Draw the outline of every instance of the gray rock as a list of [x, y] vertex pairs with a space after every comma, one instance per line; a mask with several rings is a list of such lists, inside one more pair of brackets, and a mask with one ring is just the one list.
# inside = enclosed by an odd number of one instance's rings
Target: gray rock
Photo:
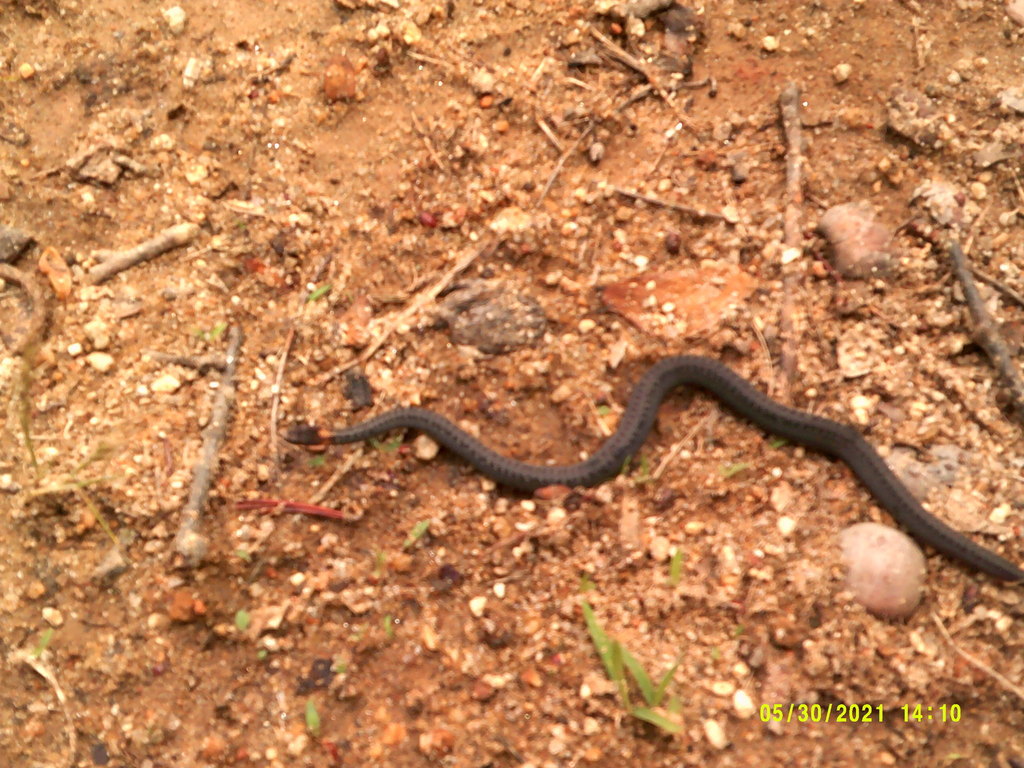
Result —
[[941, 147], [940, 133], [942, 118], [934, 102], [922, 93], [911, 89], [897, 88], [893, 92], [889, 102], [887, 114], [887, 125], [890, 130], [923, 148], [934, 149]]
[[539, 303], [530, 296], [509, 290], [504, 284], [473, 280], [456, 286], [439, 305], [439, 317], [449, 325], [454, 343], [474, 346], [486, 353], [501, 353], [533, 344], [543, 336], [547, 323], [547, 319]]
[[890, 249], [891, 233], [875, 220], [871, 206], [861, 201], [832, 206], [821, 218], [818, 227], [832, 247], [834, 266], [842, 276], [852, 278], [864, 278], [886, 273], [891, 267], [893, 258]]
[[24, 231], [12, 228], [0, 227], [0, 263], [12, 263], [29, 247], [35, 242], [34, 238]]
[[908, 617], [920, 603], [926, 570], [924, 556], [917, 544], [908, 536], [900, 531], [878, 523], [866, 522], [853, 525], [841, 532], [839, 538], [843, 561], [846, 568], [846, 585], [858, 603], [875, 615], [884, 618], [900, 619]]

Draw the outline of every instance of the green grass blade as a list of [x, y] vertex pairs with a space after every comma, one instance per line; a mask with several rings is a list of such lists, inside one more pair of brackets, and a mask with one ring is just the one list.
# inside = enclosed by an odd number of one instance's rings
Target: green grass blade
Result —
[[583, 600], [581, 605], [586, 624], [593, 643], [610, 679], [615, 680], [611, 663], [611, 651], [609, 638], [597, 621], [593, 610], [588, 601]]
[[655, 690], [653, 700], [649, 702], [652, 706], [659, 706], [664, 696], [668, 686], [672, 679], [675, 672], [682, 660], [681, 654], [676, 660], [666, 671], [660, 679]]
[[611, 670], [610, 675], [611, 679], [617, 686], [624, 706], [628, 711], [631, 707], [629, 696], [628, 685], [625, 675], [624, 666], [624, 654], [628, 653], [619, 642], [611, 639], [609, 653]]
[[657, 706], [658, 702], [654, 700], [655, 696], [655, 687], [653, 682], [641, 663], [626, 649], [622, 647], [622, 659], [625, 666], [630, 672], [637, 684], [642, 696], [649, 706]]
[[631, 710], [630, 714], [639, 719], [648, 722], [669, 733], [676, 734], [682, 732], [682, 725], [649, 708], [643, 707], [636, 707]]

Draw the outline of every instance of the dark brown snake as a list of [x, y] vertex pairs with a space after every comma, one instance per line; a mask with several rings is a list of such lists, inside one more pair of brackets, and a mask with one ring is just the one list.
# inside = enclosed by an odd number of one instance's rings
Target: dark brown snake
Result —
[[921, 542], [980, 571], [1006, 581], [1024, 581], [1024, 571], [996, 553], [981, 546], [927, 512], [871, 446], [853, 427], [787, 407], [770, 399], [721, 362], [698, 356], [675, 356], [661, 360], [647, 372], [634, 389], [617, 429], [587, 460], [564, 466], [534, 465], [500, 455], [439, 414], [420, 408], [398, 408], [354, 426], [335, 430], [320, 429], [307, 425], [294, 425], [284, 436], [289, 442], [306, 445], [359, 442], [402, 427], [422, 431], [498, 483], [527, 492], [549, 485], [594, 486], [620, 473], [625, 461], [639, 450], [652, 427], [660, 404], [669, 392], [680, 385], [694, 385], [708, 392], [729, 408], [771, 434], [843, 461], [896, 521]]

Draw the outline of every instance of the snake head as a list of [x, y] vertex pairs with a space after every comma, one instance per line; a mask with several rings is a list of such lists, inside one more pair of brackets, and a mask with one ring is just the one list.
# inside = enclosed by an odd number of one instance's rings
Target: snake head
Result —
[[329, 433], [312, 425], [304, 423], [300, 423], [294, 425], [287, 430], [284, 435], [284, 439], [290, 443], [302, 445], [319, 445], [327, 443], [329, 439]]

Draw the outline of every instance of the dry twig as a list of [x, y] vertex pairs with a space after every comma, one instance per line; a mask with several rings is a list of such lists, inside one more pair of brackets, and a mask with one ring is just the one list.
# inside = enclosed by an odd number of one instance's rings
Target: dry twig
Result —
[[210, 422], [204, 431], [202, 456], [195, 466], [189, 496], [182, 514], [179, 529], [175, 539], [175, 550], [181, 554], [189, 565], [195, 565], [202, 559], [208, 547], [208, 540], [197, 531], [219, 460], [219, 452], [225, 438], [236, 389], [235, 377], [243, 336], [241, 329], [237, 324], [230, 329], [226, 354], [227, 363], [211, 411]]
[[77, 745], [77, 734], [66, 696], [58, 682], [55, 674], [48, 664], [25, 649], [20, 649], [13, 652], [11, 656], [11, 662], [19, 661], [29, 666], [47, 682], [52, 688], [64, 715], [67, 725], [67, 733], [69, 745], [68, 765], [73, 767], [76, 763]]
[[583, 140], [593, 131], [596, 126], [595, 122], [591, 121], [587, 127], [577, 138], [570, 147], [565, 150], [561, 155], [557, 163], [534, 206], [535, 209], [539, 207], [546, 198], [563, 167], [568, 158], [575, 152]]
[[418, 294], [405, 310], [398, 313], [370, 345], [354, 359], [336, 369], [333, 373], [334, 377], [363, 363], [372, 358], [399, 326], [406, 323], [427, 304], [435, 300], [456, 277], [464, 271], [478, 258], [489, 256], [497, 247], [499, 241], [495, 239], [490, 241], [482, 247], [467, 251], [429, 288]]
[[726, 220], [722, 214], [701, 210], [656, 198], [645, 194], [618, 187], [612, 187], [613, 191], [620, 195], [636, 200], [639, 200], [649, 204], [670, 209], [694, 218], [703, 219]]
[[975, 267], [971, 265], [970, 270], [972, 274], [983, 282], [989, 285], [1024, 308], [1024, 296], [998, 280]]
[[[784, 241], [788, 249], [801, 248], [801, 220], [803, 200], [802, 179], [803, 161], [799, 87], [790, 81], [782, 90], [779, 99], [782, 122], [787, 146], [786, 179], [787, 202], [784, 217]], [[790, 398], [796, 370], [796, 333], [794, 319], [794, 296], [797, 286], [797, 271], [783, 263], [783, 293], [780, 314], [780, 332], [782, 343], [780, 366], [783, 378], [783, 384], [780, 393], [785, 401]]]
[[154, 351], [148, 351], [144, 354], [157, 362], [176, 365], [197, 370], [200, 374], [204, 374], [211, 370], [223, 371], [226, 366], [226, 360], [224, 356], [219, 354], [211, 354], [200, 356], [178, 355]]
[[[306, 292], [296, 313], [293, 317], [279, 356], [278, 366], [272, 390], [272, 398], [269, 422], [268, 436], [271, 452], [271, 462], [275, 473], [279, 470], [280, 464], [277, 435], [278, 431], [278, 419], [281, 387], [287, 362], [291, 347], [294, 341], [296, 323], [303, 314], [315, 287]], [[308, 283], [315, 285], [321, 278], [332, 260], [334, 255], [333, 251], [329, 251], [320, 262]]]
[[1024, 701], [1024, 690], [997, 671], [980, 661], [961, 649], [956, 643], [938, 616], [932, 611], [931, 617], [946, 641], [950, 644], [953, 650], [967, 662], [993, 679], [1002, 687]]
[[680, 112], [676, 107], [669, 94], [651, 69], [638, 59], [630, 54], [595, 28], [591, 27], [590, 31], [595, 40], [605, 48], [610, 57], [640, 74], [651, 86], [659, 96], [671, 110], [681, 124], [692, 133], [696, 134], [696, 129], [691, 120]]
[[954, 273], [961, 284], [974, 325], [973, 336], [989, 357], [995, 366], [1004, 385], [1008, 391], [1012, 406], [1019, 419], [1024, 420], [1024, 379], [1016, 366], [1011, 353], [1000, 333], [996, 322], [987, 311], [971, 275], [971, 270], [959, 242], [949, 241], [947, 248], [953, 267]]
[[169, 227], [156, 236], [132, 248], [122, 251], [101, 250], [92, 254], [102, 262], [88, 271], [89, 283], [99, 284], [124, 270], [155, 257], [175, 248], [189, 244], [199, 232], [199, 227], [192, 223], [184, 223]]

